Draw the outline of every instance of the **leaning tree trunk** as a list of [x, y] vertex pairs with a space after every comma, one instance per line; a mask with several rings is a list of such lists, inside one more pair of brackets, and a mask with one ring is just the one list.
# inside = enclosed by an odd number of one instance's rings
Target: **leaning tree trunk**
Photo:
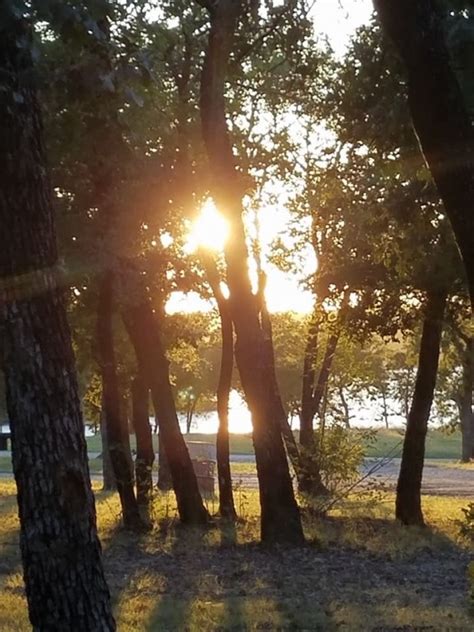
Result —
[[152, 471], [155, 456], [153, 446], [151, 426], [149, 420], [149, 389], [145, 378], [139, 372], [132, 382], [132, 410], [133, 424], [135, 429], [136, 445], [135, 473], [138, 505], [148, 514], [150, 506], [153, 486]]
[[158, 323], [151, 306], [146, 296], [141, 296], [140, 302], [124, 303], [122, 307], [122, 314], [125, 326], [135, 351], [139, 369], [149, 385], [155, 410], [159, 421], [159, 442], [163, 444], [168, 462], [181, 520], [189, 524], [205, 524], [208, 520], [208, 513], [203, 504], [192, 462], [179, 426], [169, 375], [169, 364], [162, 345]]
[[131, 529], [137, 529], [143, 526], [134, 489], [132, 463], [128, 428], [122, 412], [121, 400], [114, 344], [113, 328], [114, 278], [112, 272], [106, 272], [100, 281], [97, 314], [97, 349], [98, 361], [102, 377], [103, 403], [106, 426], [107, 445], [113, 469], [121, 504], [124, 526]]
[[438, 291], [428, 293], [419, 354], [418, 367], [413, 397], [408, 417], [404, 441], [401, 464], [397, 487], [396, 504], [396, 516], [404, 525], [423, 525], [424, 521], [421, 507], [421, 488], [427, 428], [434, 392], [438, 367], [444, 313], [447, 297], [446, 292]]
[[232, 48], [237, 21], [242, 5], [238, 0], [219, 0], [215, 2], [201, 0], [209, 11], [211, 25], [201, 78], [200, 110], [203, 136], [213, 176], [212, 194], [217, 204], [229, 221], [230, 236], [225, 248], [228, 287], [230, 292], [229, 304], [236, 335], [235, 356], [246, 400], [252, 415], [253, 434], [260, 494], [261, 516], [261, 537], [264, 542], [300, 542], [304, 540], [299, 511], [295, 498], [278, 420], [275, 415], [275, 393], [272, 369], [267, 360], [264, 335], [259, 318], [260, 312], [257, 298], [252, 292], [248, 271], [248, 253], [243, 219], [242, 197], [245, 189], [237, 170], [227, 126], [224, 95], [227, 65]]
[[301, 482], [302, 470], [301, 456], [293, 433], [288, 420], [288, 416], [285, 409], [280, 395], [276, 373], [276, 369], [273, 342], [273, 334], [270, 316], [267, 309], [265, 298], [262, 294], [261, 299], [261, 324], [264, 337], [264, 347], [265, 361], [268, 365], [271, 376], [271, 387], [273, 391], [272, 400], [274, 407], [274, 416], [278, 421], [286, 451], [294, 470], [297, 479], [299, 483]]
[[474, 128], [447, 43], [446, 24], [447, 10], [438, 0], [374, 0], [382, 25], [395, 44], [405, 63], [408, 73], [408, 89], [409, 103], [414, 125], [423, 152], [453, 228], [464, 263], [469, 284], [472, 307], [474, 311]]
[[83, 419], [81, 415], [74, 359], [63, 296], [59, 288], [59, 273], [51, 193], [47, 175], [41, 117], [32, 72], [29, 25], [15, 9], [15, 4], [3, 2], [0, 7], [0, 311], [2, 334], [2, 350], [8, 413], [11, 427], [13, 469], [17, 486], [20, 524], [20, 543], [30, 620], [34, 630], [102, 631], [115, 629], [108, 590], [103, 571], [100, 545], [97, 534], [94, 500], [90, 484]]

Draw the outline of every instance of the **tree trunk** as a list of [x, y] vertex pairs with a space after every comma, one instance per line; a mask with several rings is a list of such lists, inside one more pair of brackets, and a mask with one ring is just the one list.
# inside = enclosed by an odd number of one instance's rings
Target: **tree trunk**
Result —
[[302, 381], [301, 411], [300, 414], [300, 445], [307, 450], [311, 449], [314, 443], [314, 433], [313, 422], [314, 418], [313, 409], [313, 392], [315, 381], [315, 369], [317, 357], [319, 327], [316, 317], [313, 317], [313, 321], [310, 326], [305, 350]]
[[229, 304], [236, 335], [235, 355], [245, 396], [252, 416], [253, 434], [260, 494], [261, 514], [261, 537], [264, 542], [300, 542], [304, 540], [299, 511], [295, 498], [278, 420], [275, 416], [275, 384], [265, 347], [265, 339], [259, 319], [259, 307], [257, 297], [252, 293], [248, 270], [248, 254], [242, 214], [242, 199], [244, 187], [236, 168], [226, 120], [224, 91], [228, 59], [232, 49], [237, 19], [241, 9], [241, 2], [234, 0], [220, 0], [216, 3], [205, 2], [210, 14], [210, 33], [201, 78], [200, 108], [203, 136], [213, 175], [212, 193], [216, 203], [229, 221], [231, 238], [226, 242], [225, 253], [228, 286], [230, 293]]
[[474, 131], [471, 118], [447, 44], [446, 29], [447, 9], [435, 0], [374, 0], [383, 28], [393, 40], [407, 68], [408, 78], [409, 103], [414, 125], [425, 158], [435, 182], [453, 228], [466, 270], [470, 291], [472, 307], [474, 311]]
[[272, 379], [274, 415], [278, 421], [286, 450], [300, 487], [304, 475], [300, 452], [296, 441], [288, 421], [288, 416], [283, 405], [280, 395], [277, 381], [273, 342], [273, 335], [271, 322], [263, 294], [261, 298], [262, 303], [261, 308], [261, 325], [265, 340], [264, 346], [266, 359]]
[[151, 426], [149, 420], [149, 390], [146, 381], [142, 375], [138, 374], [132, 381], [132, 410], [133, 424], [135, 429], [136, 443], [135, 473], [138, 505], [148, 512], [150, 505], [153, 486], [152, 470], [155, 456], [153, 446]]
[[343, 414], [343, 420], [345, 425], [347, 429], [350, 429], [350, 412], [346, 397], [344, 393], [344, 387], [339, 385], [338, 389], [339, 397], [341, 402]]
[[465, 463], [470, 462], [473, 453], [474, 443], [474, 422], [473, 399], [474, 371], [474, 364], [473, 360], [474, 348], [474, 340], [471, 338], [466, 341], [465, 346], [463, 362], [462, 391], [460, 395], [459, 408], [461, 432], [462, 436], [462, 453], [461, 460]]
[[434, 392], [438, 367], [444, 313], [447, 297], [446, 291], [428, 292], [425, 318], [424, 318], [415, 388], [408, 418], [403, 448], [400, 472], [397, 485], [396, 508], [396, 516], [404, 525], [423, 525], [424, 521], [421, 507], [421, 487], [427, 428]]
[[106, 417], [103, 399], [102, 397], [101, 415], [100, 428], [102, 448], [102, 459], [103, 487], [103, 491], [111, 491], [117, 489], [111, 461], [107, 438], [106, 421]]
[[387, 395], [384, 387], [382, 387], [382, 416], [386, 430], [387, 429], [388, 431], [389, 427], [389, 416], [387, 400]]
[[220, 277], [214, 258], [204, 251], [202, 257], [208, 281], [213, 293], [218, 307], [221, 327], [221, 358], [219, 378], [217, 389], [217, 410], [219, 422], [216, 443], [219, 494], [219, 512], [222, 517], [232, 520], [237, 518], [233, 496], [230, 463], [229, 432], [228, 424], [229, 410], [229, 402], [232, 380], [234, 356], [233, 345], [233, 324], [228, 301], [224, 296], [220, 286]]
[[7, 406], [11, 429], [13, 469], [17, 486], [20, 524], [20, 543], [30, 620], [34, 630], [102, 631], [115, 629], [108, 590], [103, 571], [100, 545], [97, 534], [94, 500], [90, 484], [86, 447], [71, 340], [62, 293], [59, 289], [59, 274], [52, 201], [46, 166], [42, 124], [32, 71], [30, 50], [31, 38], [27, 23], [10, 3], [2, 3], [0, 11], [0, 226], [0, 313], [2, 332], [2, 357], [6, 383]]
[[219, 380], [217, 390], [217, 409], [219, 422], [216, 443], [219, 496], [219, 513], [223, 517], [234, 521], [237, 516], [233, 496], [230, 463], [229, 432], [228, 424], [229, 410], [229, 400], [232, 381], [233, 365], [233, 329], [232, 320], [227, 302], [223, 302], [223, 296], [218, 302], [221, 327], [222, 342], [221, 357]]
[[117, 373], [117, 364], [115, 354], [113, 331], [113, 312], [114, 278], [112, 272], [105, 272], [100, 282], [97, 315], [97, 345], [98, 361], [101, 372], [102, 381], [103, 403], [106, 422], [107, 443], [122, 508], [124, 526], [133, 530], [143, 526], [134, 490], [132, 463], [128, 428], [122, 413], [122, 404]]
[[169, 365], [162, 344], [157, 319], [146, 296], [141, 296], [139, 303], [122, 305], [122, 314], [125, 326], [135, 351], [140, 371], [147, 381], [150, 388], [155, 411], [159, 421], [160, 441], [166, 452], [181, 520], [189, 524], [205, 524], [208, 520], [208, 513], [203, 504], [193, 466], [179, 426], [169, 375]]
[[160, 440], [160, 434], [158, 440], [159, 441], [158, 464], [158, 479], [157, 486], [160, 491], [168, 491], [172, 489], [173, 485], [168, 461], [166, 456], [166, 452], [164, 444], [164, 441]]
[[304, 493], [316, 496], [321, 495], [328, 495], [329, 493], [321, 478], [318, 454], [319, 449], [314, 440], [314, 434], [313, 423], [315, 415], [319, 413], [322, 399], [326, 389], [329, 378], [333, 360], [339, 339], [339, 333], [332, 334], [328, 340], [324, 357], [318, 375], [316, 385], [314, 385], [315, 375], [315, 370], [309, 368], [310, 355], [309, 350], [311, 342], [311, 337], [316, 336], [313, 330], [308, 340], [303, 377], [302, 405], [301, 418], [304, 428], [303, 437], [300, 433], [300, 442], [302, 446], [302, 475], [299, 484], [299, 490]]

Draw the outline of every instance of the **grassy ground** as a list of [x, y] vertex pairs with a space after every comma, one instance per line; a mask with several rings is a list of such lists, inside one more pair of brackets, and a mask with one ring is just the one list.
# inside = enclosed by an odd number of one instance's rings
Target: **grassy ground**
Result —
[[[431, 430], [428, 434], [426, 444], [426, 458], [427, 462], [440, 459], [450, 460], [444, 464], [447, 467], [461, 467], [469, 470], [473, 465], [461, 465], [459, 461], [461, 446], [461, 438], [459, 433], [447, 434], [437, 430]], [[371, 457], [400, 456], [402, 444], [403, 434], [402, 430], [388, 430], [382, 429], [377, 431], [376, 440], [367, 450], [367, 456]], [[232, 434], [230, 438], [231, 454], [253, 455], [252, 436]], [[88, 437], [87, 442], [89, 453], [100, 453], [102, 449], [100, 435]], [[186, 436], [186, 440], [209, 442], [215, 444], [215, 435], [192, 433]], [[11, 462], [9, 457], [3, 456], [0, 460], [0, 472], [11, 472]], [[102, 468], [101, 459], [91, 459], [90, 468], [92, 472], [100, 472]], [[158, 438], [155, 434], [153, 438], [156, 452], [158, 449]], [[131, 435], [131, 447], [135, 449], [135, 436]], [[254, 468], [242, 470], [246, 472], [254, 471]]]
[[[461, 440], [460, 433], [447, 434], [438, 430], [429, 430], [426, 445], [426, 459], [459, 459], [461, 452]], [[403, 430], [391, 430], [379, 429], [377, 433], [375, 443], [368, 449], [368, 456], [383, 457], [390, 453], [401, 453], [401, 442], [403, 438]], [[250, 435], [232, 434], [230, 438], [230, 450], [232, 454], [253, 454], [252, 440]], [[191, 433], [185, 437], [191, 441], [201, 441], [215, 443], [215, 434], [207, 434]], [[88, 448], [90, 452], [101, 452], [100, 436], [87, 437]], [[132, 449], [135, 447], [135, 437], [131, 436]], [[155, 450], [158, 445], [156, 434], [154, 438]]]
[[[431, 528], [424, 530], [402, 528], [393, 522], [393, 497], [388, 495], [375, 499], [352, 498], [323, 520], [304, 512], [305, 528], [309, 543], [306, 547], [271, 550], [258, 545], [258, 499], [254, 492], [241, 490], [236, 493], [236, 502], [241, 519], [235, 530], [217, 522], [205, 532], [178, 527], [173, 495], [160, 495], [155, 502], [156, 529], [140, 538], [126, 533], [119, 528], [119, 506], [116, 496], [97, 491], [98, 522], [104, 549], [105, 563], [119, 629], [124, 632], [181, 631], [314, 630], [473, 630], [468, 611], [468, 589], [465, 573], [469, 557], [466, 544], [459, 540], [456, 522], [461, 516], [462, 499], [425, 497], [424, 509]], [[30, 629], [23, 592], [18, 549], [18, 529], [13, 483], [0, 481], [0, 631], [5, 632], [22, 632]]]

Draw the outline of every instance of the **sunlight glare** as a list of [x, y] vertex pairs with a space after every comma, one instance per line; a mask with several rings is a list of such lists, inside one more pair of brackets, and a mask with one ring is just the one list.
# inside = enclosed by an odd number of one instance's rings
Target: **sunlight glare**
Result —
[[203, 206], [200, 214], [192, 226], [186, 247], [189, 252], [194, 252], [200, 248], [218, 251], [222, 251], [229, 235], [229, 228], [228, 223], [216, 207], [212, 199], [208, 198]]

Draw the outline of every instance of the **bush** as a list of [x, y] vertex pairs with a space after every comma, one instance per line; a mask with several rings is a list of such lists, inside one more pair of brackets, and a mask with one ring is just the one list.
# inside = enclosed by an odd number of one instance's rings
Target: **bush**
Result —
[[346, 487], [357, 481], [360, 477], [360, 470], [367, 452], [368, 448], [375, 438], [374, 432], [349, 429], [344, 425], [335, 423], [330, 426], [315, 432], [315, 440], [321, 477], [325, 486], [332, 495], [336, 494]]
[[458, 521], [459, 529], [460, 533], [462, 537], [468, 540], [471, 544], [474, 543], [474, 503], [470, 503], [468, 506], [462, 509], [464, 516], [462, 520]]

